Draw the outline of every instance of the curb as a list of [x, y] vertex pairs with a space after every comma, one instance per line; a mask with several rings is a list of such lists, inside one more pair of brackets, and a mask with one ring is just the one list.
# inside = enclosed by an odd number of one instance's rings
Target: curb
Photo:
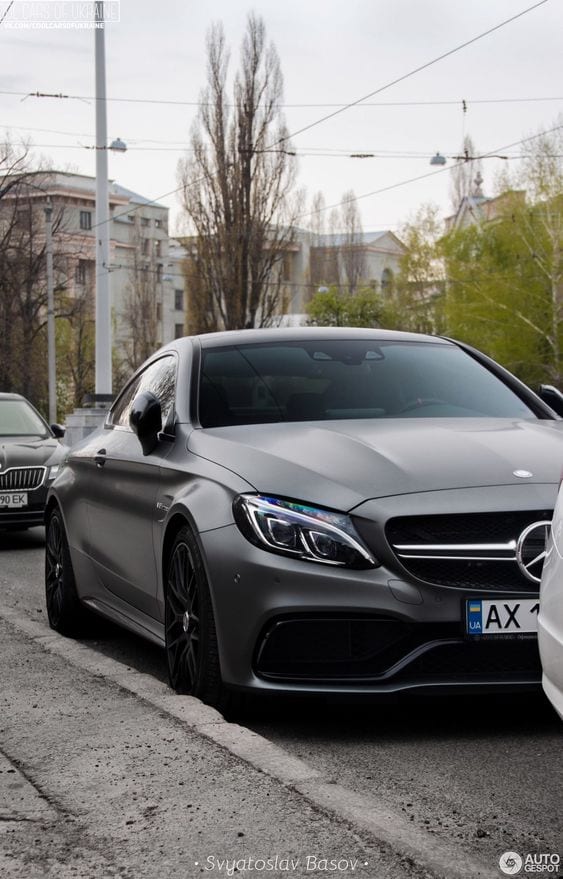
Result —
[[44, 625], [31, 619], [24, 614], [7, 608], [0, 608], [0, 618], [48, 652], [63, 658], [71, 664], [94, 675], [102, 677], [180, 721], [192, 732], [216, 744], [234, 756], [299, 794], [307, 803], [328, 816], [344, 822], [357, 831], [363, 831], [401, 858], [406, 858], [415, 866], [447, 879], [480, 879], [491, 875], [491, 865], [482, 863], [461, 851], [447, 841], [435, 838], [413, 826], [402, 814], [394, 811], [376, 800], [332, 782], [321, 773], [260, 735], [240, 725], [226, 721], [219, 712], [194, 697], [177, 695], [166, 685], [149, 675], [127, 668], [117, 660], [98, 654], [95, 649], [50, 632], [46, 634]]

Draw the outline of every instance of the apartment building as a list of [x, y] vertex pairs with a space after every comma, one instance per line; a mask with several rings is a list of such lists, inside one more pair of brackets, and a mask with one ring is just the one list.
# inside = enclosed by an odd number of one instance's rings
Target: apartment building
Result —
[[[298, 228], [279, 259], [276, 275], [271, 281], [279, 288], [279, 309], [273, 322], [280, 326], [298, 326], [307, 324], [307, 303], [320, 288], [334, 286], [352, 289], [362, 286], [368, 286], [384, 294], [391, 295], [395, 278], [399, 271], [401, 258], [406, 250], [405, 246], [391, 230], [382, 230], [356, 234], [353, 239], [347, 234], [318, 235]], [[176, 257], [176, 277], [183, 273], [185, 279], [186, 297], [189, 296], [190, 256], [193, 240], [189, 238], [175, 239], [174, 250]]]
[[[122, 186], [114, 181], [109, 181], [110, 232], [110, 259], [109, 266], [113, 324], [113, 347], [118, 360], [123, 360], [125, 369], [135, 367], [135, 361], [148, 355], [140, 341], [153, 350], [174, 338], [176, 324], [174, 283], [166, 271], [169, 255], [168, 208]], [[52, 171], [26, 176], [29, 197], [39, 208], [51, 204], [53, 211], [53, 250], [55, 257], [55, 288], [73, 300], [86, 297], [94, 314], [96, 270], [95, 256], [96, 240], [95, 177], [70, 172]]]

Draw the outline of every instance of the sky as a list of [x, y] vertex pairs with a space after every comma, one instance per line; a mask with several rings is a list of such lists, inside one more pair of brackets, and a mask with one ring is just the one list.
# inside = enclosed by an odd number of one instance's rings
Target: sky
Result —
[[[120, 20], [105, 28], [109, 140], [119, 137], [129, 145], [126, 154], [109, 154], [109, 176], [124, 186], [170, 206], [173, 232], [179, 219], [178, 195], [168, 194], [178, 186], [177, 163], [186, 148], [206, 75], [205, 37], [211, 23], [222, 20], [235, 67], [248, 13], [252, 10], [264, 19], [268, 37], [277, 47], [284, 79], [284, 113], [289, 130], [294, 133], [336, 109], [383, 87], [533, 5], [534, 0], [339, 0], [216, 0], [209, 4], [187, 0], [120, 0]], [[509, 146], [556, 124], [563, 109], [563, 2], [549, 0], [516, 20], [367, 100], [292, 138], [293, 147], [300, 155], [298, 185], [305, 188], [309, 207], [316, 191], [322, 191], [328, 206], [338, 204], [347, 190], [355, 190], [364, 230], [391, 229], [397, 232], [425, 202], [437, 204], [442, 218], [450, 213], [450, 171], [466, 133], [472, 137], [477, 153], [509, 153], [513, 160], [485, 159], [482, 164], [485, 194], [494, 194], [495, 179], [506, 165], [515, 171], [522, 146]], [[10, 131], [12, 139], [30, 138], [37, 157], [43, 156], [56, 168], [94, 175], [95, 109], [94, 38], [93, 30], [5, 28], [11, 14], [33, 15], [34, 4], [17, 0], [0, 28], [0, 140]], [[449, 159], [444, 168], [430, 166], [430, 157], [438, 151]], [[81, 98], [24, 97], [37, 91]], [[377, 158], [350, 158], [350, 153], [375, 153]], [[311, 220], [306, 208], [299, 224], [306, 227]], [[0, 19], [9, 6], [9, 0], [0, 0]]]

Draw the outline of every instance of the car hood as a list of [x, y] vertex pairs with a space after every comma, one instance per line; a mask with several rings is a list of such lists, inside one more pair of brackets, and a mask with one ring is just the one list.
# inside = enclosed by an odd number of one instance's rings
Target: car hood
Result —
[[13, 467], [32, 466], [40, 466], [57, 464], [64, 456], [67, 449], [58, 442], [56, 438], [50, 437], [45, 439], [24, 437], [0, 437], [0, 472]]
[[[563, 422], [496, 419], [435, 419], [404, 418], [383, 421], [346, 421], [266, 424], [194, 430], [189, 437], [189, 451], [214, 461], [236, 473], [260, 491], [347, 510], [368, 499], [418, 492], [528, 483], [558, 483], [563, 465]], [[525, 478], [514, 475], [514, 471], [527, 471], [533, 475]]]

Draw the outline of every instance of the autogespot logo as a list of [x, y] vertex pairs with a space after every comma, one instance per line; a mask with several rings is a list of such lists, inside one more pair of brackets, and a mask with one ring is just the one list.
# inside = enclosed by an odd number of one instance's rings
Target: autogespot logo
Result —
[[518, 853], [509, 851], [502, 854], [499, 860], [500, 869], [507, 875], [516, 875], [522, 870], [523, 862], [522, 858]]
[[516, 852], [508, 851], [501, 855], [499, 862], [499, 866], [503, 873], [507, 875], [518, 875], [522, 870], [524, 874], [539, 874], [558, 875], [561, 864], [561, 858], [559, 854], [553, 853], [528, 853], [522, 856]]

